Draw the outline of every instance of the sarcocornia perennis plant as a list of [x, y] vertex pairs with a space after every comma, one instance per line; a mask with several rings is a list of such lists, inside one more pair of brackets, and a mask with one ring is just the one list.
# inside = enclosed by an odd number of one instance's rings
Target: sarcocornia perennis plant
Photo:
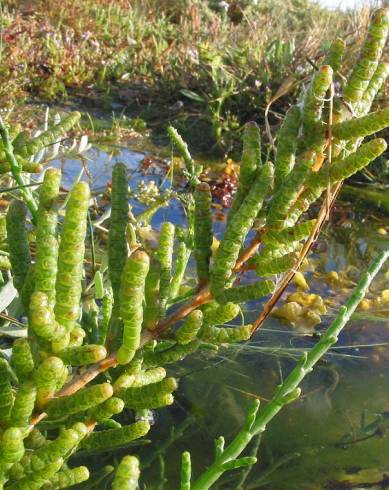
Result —
[[[343, 181], [369, 164], [386, 150], [385, 140], [372, 136], [389, 125], [389, 109], [369, 110], [389, 71], [380, 60], [389, 27], [389, 13], [383, 9], [375, 12], [359, 58], [349, 76], [341, 70], [345, 47], [343, 41], [335, 40], [322, 64], [312, 75], [296, 104], [289, 109], [275, 139], [275, 149], [265, 158], [258, 126], [252, 121], [244, 126], [240, 179], [217, 251], [213, 250], [214, 237], [210, 186], [200, 180], [201, 168], [190, 156], [188, 148], [176, 130], [169, 127], [169, 135], [185, 163], [186, 190], [181, 190], [188, 226], [178, 226], [166, 221], [157, 229], [158, 246], [152, 248], [139, 230], [139, 216], [134, 216], [129, 205], [129, 185], [125, 164], [117, 163], [113, 168], [110, 224], [107, 249], [102, 251], [107, 268], [91, 272], [89, 256], [85, 257], [91, 192], [86, 181], [75, 182], [63, 204], [60, 170], [47, 168], [38, 192], [25, 185], [25, 172], [34, 171], [30, 157], [67, 134], [80, 117], [77, 111], [34, 138], [23, 132], [12, 139], [6, 125], [0, 121], [0, 173], [9, 173], [19, 187], [19, 196], [9, 204], [6, 220], [9, 260], [23, 313], [28, 318], [27, 337], [14, 340], [10, 358], [0, 358], [0, 487], [8, 490], [68, 488], [88, 480], [90, 471], [84, 466], [74, 466], [74, 455], [96, 454], [132, 445], [131, 453], [118, 460], [114, 475], [104, 474], [114, 490], [136, 489], [142, 480], [142, 461], [135, 448], [150, 431], [150, 411], [173, 404], [179, 384], [169, 373], [169, 366], [200, 349], [216, 349], [221, 345], [248, 340], [259, 329], [306, 257], [321, 228]], [[303, 354], [292, 372], [277, 389], [272, 399], [261, 408], [257, 402], [251, 406], [243, 429], [227, 447], [219, 439], [215, 459], [203, 473], [192, 476], [190, 454], [185, 452], [182, 459], [181, 490], [206, 490], [226, 471], [255, 464], [257, 458], [240, 456], [252, 438], [265, 430], [267, 424], [283, 407], [300, 396], [300, 383], [335, 340], [389, 254], [383, 251], [362, 276], [352, 296], [312, 350]], [[244, 303], [262, 299], [264, 303], [251, 325], [238, 322]], [[196, 285], [189, 290], [182, 287], [190, 273], [186, 267], [192, 254], [195, 263]], [[304, 213], [323, 196], [322, 206], [313, 219]]]

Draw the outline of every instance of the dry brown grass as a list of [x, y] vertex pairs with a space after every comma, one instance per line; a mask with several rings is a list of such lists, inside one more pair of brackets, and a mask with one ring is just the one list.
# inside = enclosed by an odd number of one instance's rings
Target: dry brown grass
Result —
[[[68, 0], [44, 0], [25, 2], [8, 1], [3, 8], [2, 54], [0, 98], [3, 107], [32, 94], [51, 99], [65, 96], [70, 92], [104, 91], [117, 94], [127, 101], [137, 101], [140, 106], [157, 105], [156, 117], [179, 120], [183, 125], [196, 125], [201, 120], [209, 126], [212, 139], [222, 141], [223, 135], [236, 131], [245, 120], [254, 119], [260, 122], [265, 106], [285, 80], [291, 81], [289, 90], [272, 107], [271, 122], [277, 125], [288, 104], [288, 95], [293, 96], [300, 83], [311, 76], [312, 64], [318, 63], [332, 39], [341, 34], [356, 51], [363, 37], [370, 13], [367, 9], [357, 12], [340, 13], [323, 9], [307, 0], [265, 0], [259, 6], [244, 8], [241, 22], [232, 22], [229, 17], [210, 10], [206, 0], [86, 0], [79, 2]], [[172, 115], [170, 109], [179, 100], [182, 107]]]

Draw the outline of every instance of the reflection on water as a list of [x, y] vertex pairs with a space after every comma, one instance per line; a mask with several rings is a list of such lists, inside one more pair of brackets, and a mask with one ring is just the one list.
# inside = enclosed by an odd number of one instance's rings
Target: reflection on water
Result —
[[[368, 488], [389, 488], [389, 459], [389, 440], [385, 431], [389, 424], [389, 349], [389, 331], [386, 311], [359, 312], [340, 337], [339, 341], [303, 384], [303, 397], [279, 414], [269, 427], [261, 442], [258, 463], [251, 473], [244, 488], [250, 489], [263, 488], [270, 490]], [[165, 462], [166, 489], [178, 488], [179, 461], [182, 450], [189, 450], [192, 454], [194, 475], [213, 460], [214, 438], [224, 435], [228, 441], [241, 428], [249, 401], [255, 396], [265, 403], [272, 395], [276, 386], [291, 369], [302, 350], [314, 344], [321, 329], [325, 328], [349, 293], [354, 280], [380, 247], [387, 245], [387, 239], [376, 232], [383, 219], [372, 217], [368, 210], [359, 215], [352, 214], [347, 207], [339, 207], [334, 222], [324, 232], [306, 267], [306, 275], [311, 291], [327, 298], [328, 313], [322, 325], [314, 332], [297, 330], [271, 317], [250, 342], [207, 354], [203, 353], [176, 366], [173, 373], [181, 377], [179, 393], [174, 408], [159, 410], [157, 423], [150, 435], [154, 448], [166, 443]], [[163, 182], [163, 175], [143, 175], [139, 168], [145, 155], [126, 149], [111, 154], [94, 149], [90, 153], [86, 162], [92, 187], [97, 191], [104, 188], [110, 177], [112, 165], [118, 161], [126, 162], [133, 176], [131, 188], [141, 179], [155, 179], [159, 185]], [[141, 459], [146, 467], [147, 489], [160, 488], [158, 456], [149, 446], [141, 449]], [[77, 160], [68, 160], [63, 166], [65, 184], [69, 186], [83, 165]], [[167, 219], [179, 224], [184, 218], [176, 203], [168, 212], [164, 210], [155, 216], [155, 222]], [[382, 273], [371, 292], [378, 296], [382, 290], [389, 289], [389, 281]], [[222, 489], [236, 489], [236, 473], [230, 473], [218, 486]], [[251, 302], [244, 312], [246, 323], [255, 317], [261, 305]], [[338, 283], [325, 280], [331, 270], [339, 273]], [[177, 425], [175, 435], [167, 431], [171, 424]]]
[[84, 160], [74, 159], [68, 159], [61, 161], [57, 160], [53, 162], [54, 166], [61, 168], [63, 173], [62, 181], [65, 188], [70, 187], [81, 170], [85, 169], [83, 180], [89, 180], [92, 189], [96, 190], [105, 188], [107, 181], [111, 180], [112, 167], [118, 162], [125, 162], [131, 172], [135, 172], [139, 169], [141, 162], [144, 157], [144, 154], [132, 151], [126, 148], [112, 147], [110, 152], [102, 151], [95, 147], [87, 152]]

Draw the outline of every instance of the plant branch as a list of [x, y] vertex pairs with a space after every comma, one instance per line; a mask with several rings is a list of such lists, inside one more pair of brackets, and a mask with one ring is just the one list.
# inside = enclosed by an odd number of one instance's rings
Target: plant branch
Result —
[[[303, 248], [294, 268], [285, 274], [281, 283], [270, 299], [265, 305], [261, 313], [253, 325], [252, 334], [261, 326], [272, 310], [293, 277], [316, 240], [321, 227], [324, 223], [327, 215], [327, 204], [323, 203], [315, 227]], [[186, 317], [191, 311], [206, 303], [211, 301], [213, 297], [207, 285], [199, 291], [193, 298], [157, 324], [156, 328], [152, 330], [148, 330], [142, 333], [140, 347], [142, 347], [151, 340], [157, 338], [165, 331], [182, 319]], [[116, 351], [103, 360], [91, 366], [83, 373], [75, 377], [56, 394], [55, 397], [69, 396], [75, 393], [81, 389], [103, 372], [117, 365]], [[233, 270], [236, 273], [242, 270], [246, 262], [255, 252], [259, 245], [262, 234], [258, 232], [250, 243], [240, 256]], [[341, 185], [342, 184], [338, 184], [332, 195], [332, 206], [336, 198]], [[40, 416], [38, 414], [35, 419]]]
[[307, 374], [311, 372], [314, 366], [338, 339], [340, 333], [365, 295], [372, 281], [389, 256], [389, 248], [380, 253], [363, 274], [351, 296], [346, 303], [340, 310], [337, 316], [320, 340], [310, 351], [303, 354], [295, 367], [280, 386], [272, 399], [263, 409], [258, 411], [259, 401], [255, 401], [247, 419], [245, 426], [219, 457], [213, 463], [192, 485], [192, 490], [207, 490], [217, 481], [224, 472], [223, 465], [228, 462], [236, 459], [246, 447], [254, 436], [264, 432], [267, 425], [284, 406], [298, 398], [300, 394], [300, 384]]

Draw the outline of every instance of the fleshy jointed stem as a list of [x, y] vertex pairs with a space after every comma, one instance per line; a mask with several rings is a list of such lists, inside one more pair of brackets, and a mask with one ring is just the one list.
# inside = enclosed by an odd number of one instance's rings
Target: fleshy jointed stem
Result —
[[55, 312], [56, 320], [70, 331], [72, 330], [79, 315], [81, 290], [81, 285], [85, 247], [86, 226], [90, 192], [89, 187], [85, 182], [79, 182], [73, 186], [66, 209], [65, 217], [62, 229], [61, 240], [58, 259], [58, 270], [56, 282], [56, 299]]
[[213, 238], [213, 231], [211, 205], [212, 199], [210, 188], [208, 184], [203, 182], [196, 187], [194, 196], [195, 202], [195, 217], [194, 238], [196, 263], [199, 285], [201, 286], [207, 283], [209, 279], [209, 265], [212, 252], [211, 249]]
[[142, 305], [145, 295], [144, 291], [145, 285], [145, 281], [149, 268], [149, 257], [144, 251], [137, 251], [128, 258], [122, 276], [120, 294], [120, 312], [123, 322], [123, 337], [122, 344], [118, 352], [118, 359], [119, 363], [125, 364], [131, 361], [139, 347], [143, 316], [143, 309]]
[[55, 303], [55, 284], [57, 271], [58, 249], [57, 226], [57, 213], [55, 207], [55, 200], [58, 198], [61, 179], [61, 173], [59, 169], [49, 168], [45, 173], [42, 186], [40, 188], [38, 213], [37, 218], [36, 256], [35, 275], [35, 286], [36, 290], [46, 294], [51, 306]]
[[114, 297], [115, 308], [118, 310], [119, 304], [119, 295], [121, 276], [127, 257], [126, 227], [128, 222], [129, 207], [128, 196], [128, 185], [126, 173], [126, 167], [123, 163], [119, 163], [114, 166], [112, 174], [112, 199], [111, 224], [109, 232], [108, 247], [108, 252], [109, 274]]
[[13, 281], [16, 288], [20, 293], [25, 282], [31, 261], [31, 257], [27, 233], [25, 225], [27, 210], [26, 206], [23, 201], [15, 200], [10, 204], [6, 218], [8, 242], [9, 246], [10, 259], [13, 271], [14, 277]]

